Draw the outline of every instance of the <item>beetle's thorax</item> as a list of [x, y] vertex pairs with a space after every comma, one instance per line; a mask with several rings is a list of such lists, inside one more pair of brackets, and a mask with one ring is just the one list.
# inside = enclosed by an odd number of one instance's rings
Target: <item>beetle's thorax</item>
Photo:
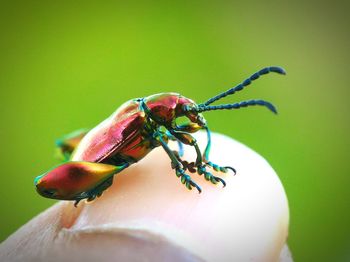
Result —
[[162, 93], [153, 95], [144, 98], [144, 102], [147, 107], [154, 118], [155, 118], [162, 124], [170, 126], [174, 122], [176, 118], [186, 115], [186, 113], [184, 110], [184, 106], [191, 106], [196, 105], [193, 100], [187, 98], [179, 94], [175, 93]]

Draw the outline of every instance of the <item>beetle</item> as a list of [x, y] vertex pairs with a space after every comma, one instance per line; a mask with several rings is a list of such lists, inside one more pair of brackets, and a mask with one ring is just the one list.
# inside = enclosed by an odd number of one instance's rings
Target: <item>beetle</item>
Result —
[[[197, 173], [213, 184], [221, 183], [225, 187], [225, 181], [209, 172], [207, 168], [226, 173], [230, 170], [236, 173], [234, 167], [222, 166], [212, 163], [209, 159], [211, 140], [210, 131], [202, 112], [216, 110], [237, 109], [250, 106], [264, 106], [276, 114], [276, 108], [269, 102], [262, 100], [250, 100], [229, 104], [215, 105], [211, 104], [227, 96], [243, 90], [247, 86], [262, 75], [272, 72], [280, 74], [285, 74], [284, 68], [273, 66], [263, 68], [236, 86], [211, 98], [203, 103], [197, 104], [192, 100], [176, 93], [161, 93], [142, 98], [132, 99], [120, 106], [111, 116], [89, 131], [81, 130], [64, 137], [56, 142], [59, 150], [66, 161], [34, 179], [34, 183], [39, 194], [48, 198], [75, 201], [75, 206], [83, 199], [91, 201], [100, 196], [106, 189], [112, 185], [114, 176], [131, 165], [139, 161], [155, 148], [160, 146], [165, 150], [171, 161], [171, 167], [175, 170], [175, 174], [188, 189], [196, 188], [201, 194], [201, 189], [191, 178], [187, 173]], [[207, 145], [202, 155], [195, 138], [191, 134], [201, 129], [207, 130]], [[196, 152], [196, 160], [190, 163], [182, 160], [183, 150], [183, 144], [193, 146]], [[168, 145], [169, 139], [179, 142], [179, 151], [171, 150]], [[186, 117], [190, 122], [180, 125], [176, 124], [176, 119], [180, 117]]]

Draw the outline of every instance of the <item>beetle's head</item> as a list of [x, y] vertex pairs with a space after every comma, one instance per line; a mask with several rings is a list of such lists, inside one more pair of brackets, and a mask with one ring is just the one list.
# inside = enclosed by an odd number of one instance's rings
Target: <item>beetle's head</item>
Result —
[[198, 110], [198, 106], [194, 103], [190, 104], [184, 104], [183, 107], [183, 114], [187, 117], [193, 122], [198, 124], [198, 125], [203, 127], [206, 126], [206, 121], [202, 114], [197, 111]]
[[198, 109], [198, 105], [192, 100], [188, 98], [180, 96], [178, 103], [176, 107], [176, 117], [186, 116], [191, 122], [196, 123], [200, 126], [203, 127], [207, 124], [202, 114], [197, 111]]

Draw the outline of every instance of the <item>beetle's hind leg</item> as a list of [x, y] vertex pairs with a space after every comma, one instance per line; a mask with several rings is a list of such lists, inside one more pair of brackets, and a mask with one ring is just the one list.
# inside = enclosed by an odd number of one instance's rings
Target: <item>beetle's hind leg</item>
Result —
[[232, 167], [228, 166], [220, 166], [209, 161], [209, 155], [211, 147], [211, 134], [209, 129], [206, 125], [205, 129], [207, 133], [207, 143], [203, 156], [203, 160], [207, 166], [211, 167], [212, 168], [216, 171], [220, 171], [221, 172], [226, 173], [230, 170], [233, 171], [234, 174], [236, 174], [236, 170]]
[[194, 181], [193, 182], [191, 178], [187, 173], [186, 175], [184, 167], [182, 164], [179, 159], [180, 159], [179, 155], [175, 153], [169, 147], [162, 137], [164, 135], [157, 132], [154, 134], [154, 138], [158, 141], [159, 141], [163, 148], [171, 159], [171, 163], [172, 167], [176, 172], [176, 176], [180, 178], [181, 179], [181, 183], [184, 184], [190, 191], [194, 186], [201, 194], [201, 189]]
[[55, 141], [57, 149], [56, 156], [56, 157], [60, 159], [60, 160], [67, 161], [70, 159], [73, 152], [83, 138], [88, 132], [90, 130], [86, 129], [79, 129], [60, 138]]
[[113, 184], [113, 181], [114, 175], [106, 180], [101, 184], [89, 192], [87, 194], [87, 202], [91, 202], [92, 201], [97, 197], [97, 198], [101, 196], [103, 192]]

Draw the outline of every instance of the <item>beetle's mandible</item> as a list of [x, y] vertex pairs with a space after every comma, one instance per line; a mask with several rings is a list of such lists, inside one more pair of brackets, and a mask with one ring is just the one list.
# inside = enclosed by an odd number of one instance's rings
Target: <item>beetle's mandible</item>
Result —
[[[221, 183], [225, 186], [225, 181], [209, 172], [209, 168], [222, 172], [235, 171], [233, 167], [220, 166], [211, 162], [209, 156], [211, 141], [209, 128], [201, 112], [214, 110], [235, 109], [250, 106], [264, 106], [273, 112], [277, 112], [272, 104], [263, 100], [249, 100], [231, 104], [211, 105], [215, 101], [242, 90], [262, 75], [272, 72], [285, 75], [285, 70], [280, 67], [266, 67], [257, 72], [238, 85], [216, 96], [201, 104], [197, 104], [190, 99], [175, 93], [161, 93], [142, 98], [133, 99], [120, 106], [111, 116], [89, 131], [83, 130], [75, 132], [60, 139], [56, 143], [61, 154], [66, 161], [62, 164], [35, 178], [35, 185], [38, 193], [44, 197], [63, 200], [75, 200], [75, 206], [83, 199], [91, 201], [100, 196], [113, 182], [114, 175], [140, 160], [156, 147], [161, 146], [170, 158], [172, 167], [183, 184], [189, 189], [195, 188], [201, 193], [201, 189], [186, 172], [197, 173], [213, 184]], [[206, 130], [208, 139], [206, 147], [202, 155], [195, 139], [191, 134], [201, 129]], [[193, 146], [196, 151], [197, 156], [194, 162], [182, 161], [183, 144]], [[170, 150], [167, 143], [170, 139], [179, 142], [179, 151]], [[189, 123], [177, 126], [176, 119], [180, 117], [188, 117]]]

